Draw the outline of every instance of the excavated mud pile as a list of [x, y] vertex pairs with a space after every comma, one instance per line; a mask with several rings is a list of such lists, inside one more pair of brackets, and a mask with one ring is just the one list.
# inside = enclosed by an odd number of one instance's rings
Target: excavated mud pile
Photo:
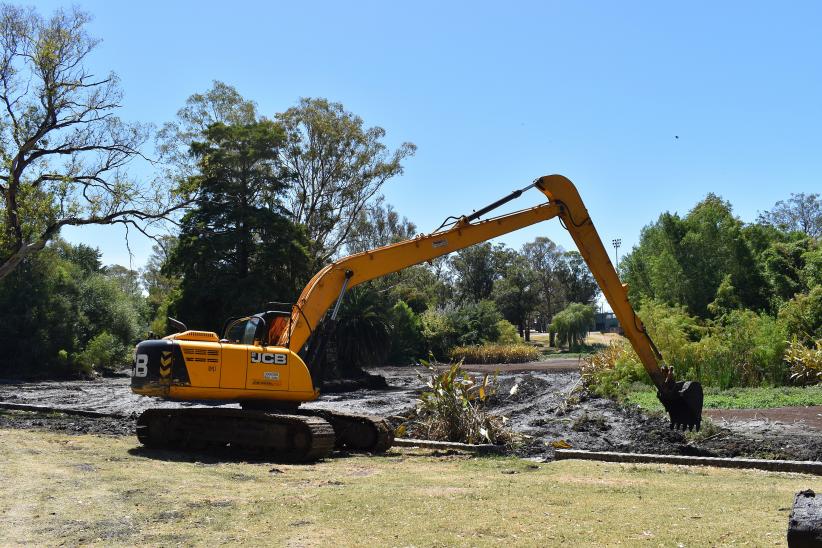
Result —
[[804, 429], [798, 426], [772, 423], [759, 430], [756, 425], [734, 424], [733, 429], [715, 425], [710, 431], [697, 435], [670, 430], [667, 416], [648, 414], [633, 406], [624, 407], [611, 400], [590, 396], [580, 389], [578, 372], [549, 374], [529, 373], [500, 377], [496, 396], [489, 406], [489, 411], [508, 417], [513, 429], [526, 436], [516, 452], [522, 456], [552, 458], [554, 449], [569, 447], [590, 450], [706, 456], [767, 458], [797, 460], [822, 460], [822, 432]]
[[[519, 456], [551, 459], [555, 449], [569, 447], [578, 449], [707, 456], [769, 458], [797, 460], [822, 460], [822, 431], [812, 429], [801, 423], [785, 423], [757, 420], [722, 424], [697, 437], [668, 429], [667, 417], [646, 414], [635, 407], [623, 407], [608, 399], [590, 397], [581, 389], [578, 371], [539, 371], [499, 374], [497, 392], [488, 404], [489, 412], [508, 417], [508, 424], [523, 439], [513, 451]], [[0, 401], [111, 413], [120, 416], [95, 418], [66, 415], [0, 411], [0, 428], [45, 428], [67, 432], [125, 435], [134, 434], [134, 417], [147, 408], [203, 405], [194, 403], [161, 402], [132, 394], [126, 377], [85, 381], [0, 384]], [[385, 377], [389, 388], [363, 388], [348, 392], [326, 394], [318, 401], [307, 405], [315, 408], [368, 413], [393, 418], [397, 424], [410, 414], [418, 394], [424, 387], [426, 371], [421, 368], [391, 367], [370, 370]]]

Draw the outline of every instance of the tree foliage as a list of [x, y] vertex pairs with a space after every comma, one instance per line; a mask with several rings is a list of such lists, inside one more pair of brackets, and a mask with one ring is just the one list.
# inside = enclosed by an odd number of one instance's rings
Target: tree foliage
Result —
[[391, 343], [388, 358], [389, 363], [405, 365], [423, 357], [421, 325], [420, 319], [410, 306], [400, 299], [390, 310]]
[[822, 237], [822, 204], [819, 194], [815, 193], [809, 194], [799, 193], [793, 195], [786, 201], [782, 200], [778, 201], [771, 210], [760, 214], [758, 219], [760, 223], [772, 225], [784, 231], [794, 231], [801, 232], [810, 237], [815, 238]]
[[57, 238], [39, 253], [23, 260], [19, 268], [0, 281], [0, 322], [4, 327], [0, 332], [0, 342], [4, 349], [4, 359], [0, 361], [0, 375], [27, 378], [47, 376], [57, 377], [87, 375], [127, 365], [134, 340], [144, 334], [146, 317], [142, 295], [125, 292], [119, 276], [107, 274], [124, 268], [102, 267], [97, 250], [84, 245], [73, 246]]
[[562, 255], [563, 260], [558, 271], [559, 282], [563, 285], [565, 300], [569, 302], [583, 303], [588, 304], [593, 303], [599, 291], [599, 287], [580, 253], [576, 251], [567, 251]]
[[717, 293], [722, 285], [720, 304], [734, 302], [738, 306], [759, 310], [765, 309], [768, 304], [764, 289], [765, 283], [761, 270], [752, 267], [755, 263], [755, 255], [740, 220], [733, 216], [730, 204], [714, 194], [710, 194], [683, 218], [676, 214], [663, 213], [657, 222], [644, 228], [638, 245], [622, 261], [623, 278], [629, 285], [629, 295], [633, 303], [639, 303], [642, 298], [653, 298], [672, 304], [684, 304], [690, 313], [702, 317], [710, 316], [709, 305], [717, 299]]
[[345, 247], [349, 254], [357, 253], [413, 238], [417, 226], [406, 218], [399, 215], [391, 204], [386, 204], [383, 197], [379, 196], [372, 202], [366, 205], [358, 214], [351, 228], [349, 237]]
[[279, 151], [280, 162], [292, 185], [286, 203], [293, 222], [305, 226], [311, 245], [310, 251], [317, 264], [322, 264], [337, 253], [348, 240], [352, 229], [361, 213], [387, 180], [402, 173], [402, 160], [414, 154], [416, 147], [411, 143], [404, 143], [392, 153], [382, 141], [386, 131], [379, 127], [366, 128], [362, 119], [344, 108], [342, 104], [322, 99], [302, 98], [297, 105], [275, 116], [285, 131], [286, 143]]
[[258, 311], [267, 301], [291, 301], [308, 276], [307, 241], [302, 230], [291, 222], [280, 201], [287, 185], [279, 176], [275, 161], [284, 136], [280, 126], [268, 120], [247, 125], [214, 124], [206, 130], [203, 141], [192, 144], [192, 153], [197, 157], [199, 173], [187, 182], [198, 193], [193, 208], [183, 217], [178, 241], [168, 261], [167, 271], [181, 277], [179, 297], [171, 308], [184, 320], [199, 328], [219, 331], [224, 318]]
[[202, 141], [203, 137], [210, 126], [219, 123], [229, 126], [236, 125], [243, 126], [253, 124], [258, 121], [257, 107], [253, 101], [247, 100], [231, 85], [215, 80], [210, 89], [203, 93], [195, 93], [188, 98], [184, 107], [178, 110], [176, 119], [164, 124], [158, 133], [156, 145], [159, 157], [166, 167], [166, 176], [175, 180], [185, 180], [197, 173], [197, 156], [190, 153], [192, 145]]
[[529, 242], [523, 245], [522, 253], [535, 274], [539, 293], [535, 311], [538, 324], [542, 330], [547, 330], [548, 325], [555, 314], [568, 304], [565, 287], [561, 273], [565, 266], [563, 261], [564, 257], [563, 250], [547, 237], [538, 237], [533, 242]]
[[111, 73], [104, 77], [95, 77], [87, 67], [88, 57], [99, 42], [85, 31], [91, 17], [77, 8], [68, 11], [58, 10], [46, 19], [33, 9], [2, 5], [0, 9], [0, 148], [4, 169], [0, 176], [3, 215], [0, 221], [0, 279], [8, 275], [27, 257], [40, 251], [57, 236], [63, 226], [118, 223], [145, 231], [148, 225], [167, 216], [181, 205], [163, 181], [138, 182], [129, 177], [126, 168], [139, 153], [149, 133], [144, 125], [126, 123], [115, 115], [122, 97], [117, 76]]
[[177, 237], [169, 235], [163, 235], [152, 247], [152, 252], [140, 273], [142, 289], [147, 293], [146, 302], [148, 309], [148, 316], [151, 320], [150, 330], [156, 334], [161, 333], [165, 331], [169, 303], [176, 299], [175, 292], [179, 286], [179, 278], [170, 275], [167, 268], [164, 269], [177, 242]]
[[537, 272], [530, 265], [526, 257], [520, 254], [515, 254], [507, 264], [501, 278], [495, 280], [492, 295], [495, 303], [505, 319], [517, 326], [520, 336], [524, 337], [526, 341], [530, 340], [530, 321], [539, 301], [541, 289]]
[[511, 255], [511, 250], [506, 249], [503, 244], [492, 245], [491, 243], [486, 242], [471, 246], [456, 252], [449, 259], [449, 265], [455, 276], [454, 286], [456, 294], [460, 299], [477, 302], [491, 298], [495, 282], [501, 275]]
[[384, 364], [391, 346], [391, 329], [389, 309], [385, 300], [370, 284], [362, 284], [349, 290], [339, 312], [335, 335], [337, 355], [340, 369], [344, 372], [354, 370], [364, 366]]

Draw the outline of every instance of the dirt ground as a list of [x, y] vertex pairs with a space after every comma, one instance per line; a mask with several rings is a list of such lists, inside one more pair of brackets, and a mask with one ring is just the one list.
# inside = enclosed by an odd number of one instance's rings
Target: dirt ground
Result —
[[[634, 407], [623, 407], [610, 400], [590, 397], [577, 391], [580, 381], [576, 358], [538, 363], [530, 367], [535, 371], [526, 371], [522, 364], [507, 367], [498, 377], [498, 392], [489, 405], [493, 413], [507, 417], [511, 428], [522, 435], [522, 442], [513, 450], [520, 456], [537, 459], [552, 459], [555, 447], [571, 447], [580, 449], [711, 456], [822, 460], [822, 434], [806, 424], [760, 412], [749, 417], [742, 413], [706, 411], [714, 420], [696, 436], [669, 429], [666, 417], [649, 415]], [[0, 413], [0, 427], [35, 427], [74, 433], [132, 434], [134, 417], [144, 410], [153, 407], [178, 407], [204, 404], [163, 402], [131, 394], [127, 376], [87, 381], [0, 384], [0, 401], [79, 409], [118, 414], [123, 418], [93, 418], [59, 415], [46, 416], [28, 413]], [[413, 407], [418, 391], [423, 388], [426, 369], [410, 367], [389, 367], [370, 370], [386, 377], [389, 389], [362, 389], [344, 393], [326, 394], [308, 407], [366, 412], [387, 417], [399, 424]], [[487, 372], [494, 367], [481, 366], [475, 368]]]

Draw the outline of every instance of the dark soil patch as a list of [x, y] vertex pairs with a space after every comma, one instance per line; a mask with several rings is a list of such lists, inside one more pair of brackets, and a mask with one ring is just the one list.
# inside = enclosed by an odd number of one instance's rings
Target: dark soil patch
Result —
[[[717, 420], [697, 436], [669, 429], [667, 416], [647, 414], [635, 406], [624, 407], [611, 400], [591, 397], [581, 390], [579, 372], [571, 370], [545, 370], [533, 372], [504, 372], [499, 375], [497, 393], [488, 404], [492, 413], [507, 417], [509, 426], [522, 437], [514, 452], [523, 457], [551, 459], [556, 447], [596, 450], [666, 454], [789, 459], [794, 460], [822, 460], [822, 438], [818, 431], [804, 426], [759, 419], [743, 422], [725, 423]], [[84, 409], [133, 417], [150, 407], [174, 407], [196, 405], [191, 403], [162, 402], [130, 393], [128, 379], [111, 378], [89, 381], [28, 383], [0, 385], [0, 400], [51, 406]], [[423, 368], [393, 367], [370, 370], [386, 377], [389, 389], [363, 388], [348, 392], [327, 394], [307, 407], [365, 412], [391, 418], [397, 425], [410, 414], [427, 372]], [[134, 435], [134, 418], [89, 417], [9, 411], [1, 411], [0, 428], [45, 428], [62, 432], [119, 435]]]
[[21, 411], [12, 411], [0, 410], [0, 428], [44, 429], [71, 434], [96, 434], [122, 436], [135, 434], [135, 422], [133, 418], [107, 417], [87, 417], [59, 414], [61, 413], [46, 414]]

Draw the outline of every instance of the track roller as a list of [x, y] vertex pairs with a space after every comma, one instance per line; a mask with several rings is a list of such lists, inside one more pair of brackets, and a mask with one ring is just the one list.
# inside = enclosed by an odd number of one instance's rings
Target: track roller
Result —
[[148, 447], [186, 450], [225, 446], [237, 447], [258, 451], [274, 459], [291, 462], [310, 462], [329, 456], [334, 446], [334, 429], [328, 421], [315, 416], [290, 415], [222, 408], [194, 408], [190, 409], [154, 409], [145, 411], [137, 420], [137, 434], [139, 441]]
[[302, 415], [308, 415], [322, 418], [330, 423], [335, 431], [335, 448], [353, 451], [360, 451], [378, 454], [383, 453], [393, 446], [394, 438], [393, 433], [388, 423], [381, 417], [364, 414], [345, 413], [335, 411], [312, 409], [299, 409], [298, 412]]

